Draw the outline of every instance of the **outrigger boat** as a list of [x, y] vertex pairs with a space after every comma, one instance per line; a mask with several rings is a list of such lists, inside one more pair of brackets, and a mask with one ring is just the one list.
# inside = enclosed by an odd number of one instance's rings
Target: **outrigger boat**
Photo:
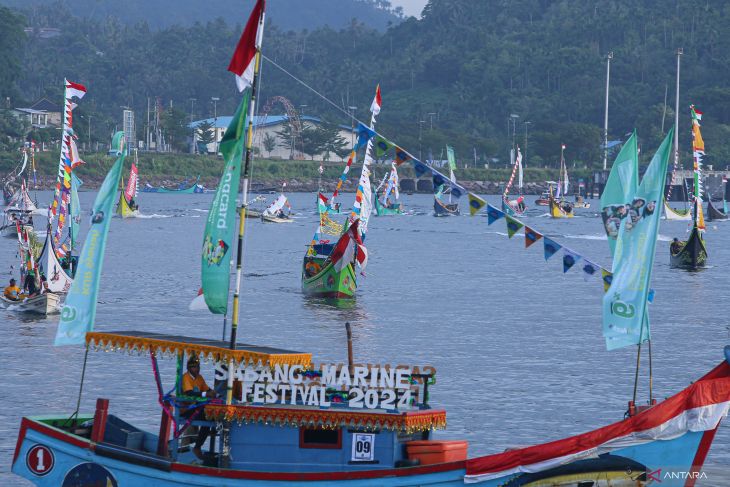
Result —
[[673, 241], [670, 245], [670, 263], [671, 267], [694, 270], [705, 266], [708, 257], [703, 235], [705, 228], [704, 216], [702, 209], [702, 183], [701, 170], [702, 164], [701, 160], [704, 153], [704, 143], [701, 135], [699, 122], [702, 114], [692, 104], [691, 106], [694, 164], [694, 192], [693, 197], [694, 201], [693, 224], [689, 238], [685, 241]]
[[574, 216], [573, 203], [569, 202], [566, 198], [568, 192], [569, 184], [567, 169], [564, 157], [565, 144], [561, 144], [561, 164], [556, 194], [553, 197], [551, 185], [548, 198], [549, 202], [550, 216], [553, 218], [571, 218]]
[[[290, 223], [294, 221], [290, 218], [291, 210], [291, 206], [284, 194], [280, 194], [277, 199], [262, 212], [261, 219], [263, 222], [276, 223]], [[285, 212], [284, 208], [288, 209]]]
[[[402, 204], [399, 200], [399, 179], [395, 162], [393, 162], [390, 173], [386, 174], [378, 187], [375, 191], [374, 206], [376, 216], [398, 215], [403, 213]], [[385, 187], [382, 193], [382, 202], [378, 192], [384, 185]], [[390, 194], [394, 195], [395, 201], [390, 200]]]
[[[522, 194], [523, 180], [522, 155], [519, 146], [517, 146], [517, 154], [515, 159], [514, 154], [514, 149], [511, 150], [511, 156], [514, 161], [513, 168], [510, 178], [504, 190], [502, 197], [502, 211], [509, 216], [518, 216], [523, 215], [527, 208]], [[515, 200], [510, 200], [508, 195], [513, 183], [516, 173], [518, 177], [518, 191], [519, 197]]]
[[117, 205], [117, 214], [124, 218], [134, 218], [139, 216], [139, 207], [136, 201], [138, 194], [138, 179], [137, 152], [135, 149], [135, 161], [133, 161], [130, 169], [129, 178], [125, 188], [123, 177], [122, 181], [119, 201]]

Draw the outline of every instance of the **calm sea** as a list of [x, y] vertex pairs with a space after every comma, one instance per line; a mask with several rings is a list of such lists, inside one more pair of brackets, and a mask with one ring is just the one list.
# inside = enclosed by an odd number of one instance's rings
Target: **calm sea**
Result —
[[[431, 403], [448, 410], [448, 429], [438, 437], [468, 440], [470, 456], [499, 452], [509, 447], [558, 439], [621, 420], [632, 396], [636, 348], [607, 352], [601, 334], [602, 285], [598, 277], [586, 279], [578, 267], [563, 274], [560, 254], [545, 263], [541, 242], [525, 250], [523, 232], [509, 240], [503, 219], [488, 227], [486, 216], [433, 218], [431, 195], [403, 196], [408, 215], [371, 218], [366, 241], [370, 258], [365, 277], [359, 278], [356, 304], [346, 310], [301, 295], [300, 274], [302, 256], [317, 224], [314, 194], [290, 194], [295, 223], [277, 225], [248, 220], [239, 341], [312, 352], [316, 361], [346, 361], [345, 321], [352, 322], [356, 362], [431, 365], [437, 368], [437, 384], [431, 388]], [[201, 236], [212, 195], [141, 194], [139, 198], [144, 218], [112, 221], [96, 320], [97, 331], [146, 330], [193, 336], [221, 338], [222, 318], [187, 308], [199, 287]], [[686, 222], [662, 222], [653, 279], [656, 295], [651, 310], [654, 397], [663, 398], [678, 391], [722, 361], [724, 345], [730, 344], [729, 309], [730, 222], [709, 223], [706, 236], [710, 267], [694, 274], [669, 268], [668, 246], [673, 236], [686, 236]], [[8, 474], [21, 415], [73, 412], [77, 401], [83, 354], [82, 347], [53, 347], [58, 317], [39, 319], [0, 310], [0, 363], [4, 371], [4, 406], [0, 410], [0, 484], [23, 485], [22, 481]], [[160, 415], [149, 357], [114, 353], [90, 353], [80, 410], [92, 413], [96, 397], [110, 398], [110, 411], [129, 422], [156, 431]], [[552, 220], [543, 207], [532, 207], [523, 221], [579, 254], [610, 268], [609, 251], [597, 209], [578, 209], [574, 220]], [[706, 464], [713, 480], [705, 485], [721, 485], [730, 475], [730, 425], [720, 428]], [[0, 278], [6, 282], [17, 263], [17, 245], [11, 238], [0, 241]], [[161, 360], [164, 388], [173, 387], [173, 361]], [[648, 398], [647, 362], [643, 365], [639, 393], [643, 402]], [[82, 206], [87, 210], [96, 193], [81, 193]], [[210, 380], [213, 368], [203, 365], [203, 374]], [[39, 193], [39, 201], [48, 202], [49, 193]]]

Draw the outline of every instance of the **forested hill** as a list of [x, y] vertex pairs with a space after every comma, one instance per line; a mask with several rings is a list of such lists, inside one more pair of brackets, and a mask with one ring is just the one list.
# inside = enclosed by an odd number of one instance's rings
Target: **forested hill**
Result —
[[[153, 29], [164, 28], [174, 25], [189, 26], [197, 22], [205, 23], [220, 17], [243, 24], [255, 1], [249, 0], [126, 0], [119, 1], [105, 0], [64, 0], [52, 3], [48, 0], [0, 0], [0, 4], [24, 10], [32, 23], [44, 23], [47, 10], [66, 9], [78, 17], [101, 21], [113, 17], [126, 24], [145, 22]], [[327, 25], [336, 28], [341, 28], [354, 18], [368, 26], [383, 31], [391, 24], [401, 22], [402, 9], [390, 5], [389, 1], [377, 0], [268, 0], [267, 10], [275, 25], [284, 30], [308, 30]]]
[[[383, 105], [377, 129], [415, 154], [439, 153], [447, 142], [455, 146], [459, 159], [506, 159], [510, 138], [506, 133], [509, 116], [516, 113], [517, 140], [524, 145], [524, 133], [528, 131], [527, 165], [555, 164], [559, 156], [561, 142], [567, 144], [566, 159], [577, 164], [600, 165], [607, 52], [612, 51], [609, 138], [617, 140], [636, 127], [647, 158], [673, 123], [677, 47], [685, 51], [681, 59], [680, 142], [686, 162], [690, 143], [689, 104], [694, 103], [704, 113], [703, 130], [709, 163], [723, 168], [730, 160], [730, 3], [722, 0], [479, 0], [430, 0], [422, 19], [410, 18], [382, 33], [355, 21], [340, 29], [323, 27], [294, 33], [267, 26], [263, 54], [340, 106], [355, 106], [358, 119], [366, 120], [376, 83], [381, 83]], [[191, 117], [212, 116], [211, 97], [219, 97], [218, 113], [231, 114], [239, 98], [226, 67], [240, 31], [222, 20], [154, 31], [143, 25], [126, 26], [108, 19], [100, 23], [50, 11], [62, 33], [58, 38], [44, 39], [34, 36], [5, 44], [1, 38], [18, 34], [0, 29], [0, 45], [23, 46], [0, 54], [22, 60], [17, 72], [4, 72], [0, 90], [32, 99], [44, 93], [59, 99], [63, 76], [87, 84], [90, 92], [79, 106], [108, 124], [104, 136], [119, 122], [121, 105], [135, 107], [141, 128], [148, 97], [159, 97], [165, 107], [173, 105], [168, 131]], [[337, 123], [349, 123], [348, 117], [265, 60], [260, 105], [277, 94], [288, 98], [294, 106]], [[298, 2], [293, 13], [310, 15], [310, 2]]]

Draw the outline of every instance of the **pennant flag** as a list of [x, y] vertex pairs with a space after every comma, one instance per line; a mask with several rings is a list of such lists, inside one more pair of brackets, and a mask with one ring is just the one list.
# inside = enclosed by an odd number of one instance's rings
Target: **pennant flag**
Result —
[[209, 211], [204, 233], [201, 257], [201, 281], [206, 304], [213, 314], [227, 314], [230, 281], [230, 269], [231, 253], [227, 251], [231, 248], [236, 226], [236, 197], [239, 185], [245, 138], [246, 119], [252, 91], [247, 89], [220, 143], [220, 149], [225, 161], [224, 170]]
[[605, 269], [601, 268], [602, 282], [603, 280], [604, 288], [604, 293], [608, 292], [609, 289], [612, 283], [613, 278], [613, 274]]
[[376, 156], [379, 158], [389, 150], [396, 145], [386, 139], [380, 135], [377, 135], [374, 140], [374, 145]]
[[583, 261], [582, 269], [584, 273], [584, 279], [588, 280], [588, 277], [595, 275], [596, 272], [601, 269], [601, 267], [587, 259], [584, 258]]
[[261, 45], [264, 27], [265, 7], [265, 0], [257, 0], [256, 4], [249, 18], [229, 64], [228, 70], [236, 75], [236, 84], [240, 92], [253, 84], [256, 56], [256, 51], [260, 49]]
[[548, 237], [544, 237], [544, 257], [546, 261], [550, 259], [556, 252], [562, 248], [562, 246]]
[[576, 262], [582, 258], [581, 256], [566, 248], [563, 248], [563, 273], [565, 273], [576, 264]]
[[478, 212], [486, 205], [486, 201], [475, 195], [471, 193], [468, 193], [470, 215], [473, 216]]
[[423, 177], [422, 176], [427, 173], [431, 171], [431, 168], [419, 161], [414, 159], [414, 170], [416, 177], [417, 178]]
[[638, 187], [639, 182], [638, 171], [638, 152], [636, 132], [634, 131], [630, 138], [625, 142], [614, 162], [600, 199], [601, 215], [612, 256], [614, 252], [619, 231], [620, 225], [627, 215], [625, 205], [631, 201]]
[[360, 122], [358, 123], [357, 132], [358, 140], [356, 145], [354, 149], [356, 151], [362, 147], [366, 146], [371, 139], [377, 135], [375, 131]]
[[512, 238], [517, 231], [518, 231], [524, 226], [523, 223], [517, 220], [510, 216], [505, 214], [505, 218], [507, 227], [508, 238]]
[[382, 105], [382, 101], [379, 83], [376, 88], [376, 91], [374, 99], [371, 105], [370, 110], [373, 114], [377, 116], [380, 112], [380, 110]]
[[525, 226], [525, 248], [529, 248], [532, 244], [538, 241], [538, 240], [544, 236], [532, 228]]
[[490, 225], [499, 219], [505, 216], [504, 212], [493, 206], [489, 204], [487, 205], [488, 225]]
[[[68, 80], [65, 80], [65, 97], [70, 100], [72, 97], [76, 97], [80, 99], [85, 95], [87, 91], [86, 87], [80, 84], [72, 82]], [[70, 111], [69, 114], [70, 117]]]
[[330, 256], [331, 261], [335, 269], [339, 272], [349, 263], [356, 259], [360, 265], [362, 271], [367, 266], [368, 255], [367, 250], [363, 244], [358, 229], [360, 220], [356, 219], [349, 228], [340, 238], [334, 248]]
[[397, 146], [395, 148], [395, 162], [396, 166], [400, 166], [403, 163], [413, 158], [403, 149]]
[[603, 332], [608, 350], [642, 343], [650, 338], [647, 303], [661, 213], [657, 208], [663, 200], [668, 163], [672, 150], [672, 140], [675, 129], [672, 129], [659, 147], [646, 170], [630, 206], [629, 215], [621, 226], [616, 245], [612, 270], [613, 274], [610, 291], [603, 296]]
[[[54, 345], [75, 345], [84, 343], [86, 333], [94, 329], [98, 293], [104, 254], [109, 227], [113, 213], [112, 209], [120, 179], [125, 155], [121, 153], [105, 178], [94, 202], [91, 221], [87, 236], [79, 256], [76, 272], [77, 279], [73, 281], [62, 310]], [[124, 132], [116, 132], [113, 141], [113, 147], [118, 147], [123, 136]]]

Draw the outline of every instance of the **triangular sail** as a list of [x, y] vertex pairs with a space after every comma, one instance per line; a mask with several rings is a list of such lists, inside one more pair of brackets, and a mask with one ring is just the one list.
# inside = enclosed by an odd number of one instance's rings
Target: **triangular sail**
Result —
[[263, 212], [264, 215], [271, 216], [277, 216], [280, 211], [283, 211], [284, 207], [288, 207], [290, 206], [286, 197], [284, 194], [280, 194], [275, 201], [270, 204]]
[[48, 287], [50, 292], [59, 293], [66, 293], [70, 288], [73, 280], [62, 266], [57, 257], [53, 245], [51, 232], [49, 231], [46, 236], [44, 247], [40, 259], [41, 265], [47, 278]]

